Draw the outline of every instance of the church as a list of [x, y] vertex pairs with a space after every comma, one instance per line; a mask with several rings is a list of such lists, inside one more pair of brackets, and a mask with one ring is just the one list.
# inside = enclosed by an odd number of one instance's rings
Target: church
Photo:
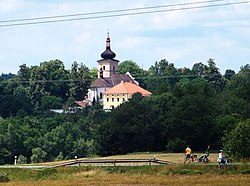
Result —
[[[131, 98], [132, 94], [136, 92], [140, 92], [144, 95], [146, 90], [142, 89], [128, 71], [126, 74], [119, 74], [118, 66], [119, 60], [115, 59], [116, 55], [111, 49], [111, 41], [108, 32], [107, 34], [106, 43], [106, 47], [105, 51], [101, 55], [101, 59], [97, 61], [98, 65], [98, 78], [91, 84], [90, 88], [86, 97], [86, 101], [91, 103], [95, 101], [100, 103], [104, 109], [113, 109], [120, 105], [122, 102], [126, 101]], [[121, 83], [127, 87], [126, 89], [122, 86], [125, 91], [121, 92], [122, 91], [116, 92], [116, 90], [121, 90]], [[133, 87], [133, 91], [126, 90], [132, 87]], [[147, 91], [146, 95], [150, 95], [151, 93]], [[129, 84], [123, 84], [127, 82]]]
[[98, 79], [97, 79], [92, 83], [88, 92], [87, 99], [87, 100], [91, 102], [96, 101], [102, 104], [103, 102], [103, 92], [104, 92], [120, 83], [122, 82], [120, 81], [127, 82], [131, 82], [137, 84], [138, 84], [134, 79], [129, 73], [123, 74], [119, 74], [118, 67], [119, 60], [115, 59], [116, 55], [111, 49], [109, 33], [107, 33], [106, 45], [106, 49], [105, 50], [101, 55], [101, 59], [97, 61], [98, 65]]

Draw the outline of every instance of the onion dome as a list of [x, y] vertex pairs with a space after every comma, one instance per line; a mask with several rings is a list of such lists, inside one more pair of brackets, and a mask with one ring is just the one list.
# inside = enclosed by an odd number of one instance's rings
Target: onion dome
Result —
[[109, 31], [107, 34], [106, 45], [106, 49], [101, 55], [102, 58], [105, 59], [112, 59], [116, 57], [116, 55], [112, 50], [111, 52], [110, 44]]

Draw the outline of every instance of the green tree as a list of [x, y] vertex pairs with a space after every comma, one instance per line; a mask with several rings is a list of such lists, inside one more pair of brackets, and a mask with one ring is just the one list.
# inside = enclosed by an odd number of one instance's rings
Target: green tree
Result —
[[231, 69], [227, 69], [225, 72], [225, 73], [224, 77], [228, 80], [231, 80], [234, 75], [235, 75], [235, 71]]
[[88, 67], [82, 64], [77, 64], [77, 62], [74, 62], [71, 67], [70, 75], [69, 76], [72, 81], [69, 85], [69, 97], [74, 98], [74, 100], [83, 100], [86, 94], [91, 83], [91, 79], [90, 81], [91, 76], [90, 71]]
[[31, 73], [31, 69], [25, 64], [23, 64], [18, 67], [20, 68], [19, 71], [17, 73], [17, 79], [21, 81], [29, 81]]
[[41, 100], [42, 96], [49, 95], [49, 92], [46, 92], [45, 88], [46, 84], [46, 78], [45, 74], [46, 72], [44, 68], [36, 66], [32, 67], [31, 75], [30, 86], [30, 96], [35, 109], [39, 109], [40, 108]]
[[233, 157], [237, 159], [245, 158], [249, 159], [250, 157], [250, 121], [249, 119], [238, 123], [234, 129], [229, 133], [226, 133], [222, 141], [223, 141], [223, 147], [228, 155]]
[[59, 97], [53, 96], [43, 96], [41, 99], [41, 109], [45, 111], [49, 110], [50, 109], [58, 109], [62, 108], [63, 104], [63, 100]]
[[148, 71], [149, 76], [146, 79], [147, 89], [151, 91], [155, 94], [159, 94], [164, 93], [171, 90], [174, 86], [176, 82], [178, 82], [180, 78], [178, 76], [180, 72], [175, 68], [173, 63], [169, 63], [166, 59], [164, 59], [159, 62], [155, 62], [155, 64], [150, 67]]
[[219, 69], [220, 68], [216, 67], [216, 62], [215, 64], [214, 59], [209, 59], [207, 63], [209, 64], [205, 66], [204, 71], [204, 76], [212, 86], [217, 92], [221, 92], [226, 86], [226, 82], [225, 80], [219, 71]]
[[137, 64], [134, 62], [130, 60], [125, 60], [127, 61], [124, 61], [120, 63], [119, 64], [119, 73], [122, 74], [126, 74], [128, 72], [134, 77], [144, 77], [146, 72]]
[[[233, 76], [228, 85], [228, 91], [232, 92], [230, 93], [232, 94], [240, 100], [241, 100], [241, 102], [235, 103], [235, 106], [239, 103], [240, 108], [242, 108], [242, 102], [244, 103], [244, 109], [240, 109], [241, 115], [242, 113], [243, 118], [248, 119], [246, 118], [250, 118], [250, 77], [249, 75], [250, 71], [250, 67], [246, 66], [245, 68], [241, 68], [241, 71], [237, 74], [234, 76]], [[235, 108], [238, 110], [240, 110], [239, 109]]]
[[30, 89], [30, 96], [34, 105], [35, 109], [39, 109], [41, 105], [41, 100], [43, 96], [54, 96], [59, 97], [63, 100], [67, 100], [68, 96], [67, 95], [68, 88], [65, 83], [66, 82], [63, 81], [68, 79], [69, 72], [65, 70], [65, 68], [62, 61], [58, 60], [52, 60], [47, 62], [47, 61], [40, 63], [40, 66], [35, 66], [31, 67], [30, 84], [29, 83]]
[[93, 79], [93, 80], [98, 78], [98, 69], [96, 68], [92, 68], [90, 71], [90, 78]]
[[204, 73], [205, 69], [205, 65], [201, 62], [197, 63], [195, 63], [192, 68], [192, 73], [197, 76], [202, 77], [203, 77], [205, 72]]
[[32, 151], [31, 162], [36, 163], [44, 162], [45, 158], [47, 154], [45, 151], [44, 151], [39, 147], [37, 148], [32, 149]]
[[167, 129], [168, 127], [167, 136], [172, 140], [178, 138], [185, 141], [188, 144], [192, 144], [193, 149], [201, 150], [205, 145], [205, 147], [209, 144], [215, 144], [219, 140], [217, 135], [215, 137], [216, 125], [214, 119], [216, 115], [217, 106], [215, 100], [215, 91], [207, 81], [201, 78], [198, 78], [193, 80], [183, 79], [177, 84], [173, 91], [173, 94], [176, 98], [176, 102], [172, 108], [167, 114], [166, 119]]
[[142, 151], [165, 150], [165, 142], [161, 142], [165, 139], [163, 126], [159, 123], [155, 122], [155, 120], [159, 115], [152, 112], [151, 107], [147, 104], [151, 101], [145, 101], [149, 98], [144, 98], [139, 94], [134, 94], [130, 100], [121, 105], [118, 109], [114, 110], [110, 113], [110, 118], [108, 118], [99, 126], [97, 130], [96, 143], [97, 153], [103, 155], [117, 154], [121, 154], [133, 152], [138, 151]]

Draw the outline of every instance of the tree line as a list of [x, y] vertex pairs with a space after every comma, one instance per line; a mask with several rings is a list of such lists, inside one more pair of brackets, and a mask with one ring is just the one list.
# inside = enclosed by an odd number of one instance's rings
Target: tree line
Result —
[[[138, 93], [134, 94], [130, 100], [111, 112], [104, 112], [98, 103], [94, 102], [93, 106], [82, 109], [75, 109], [70, 112], [66, 112], [70, 109], [75, 108], [75, 100], [83, 100], [92, 81], [97, 78], [97, 68], [90, 69], [85, 65], [74, 62], [69, 70], [65, 69], [63, 62], [59, 60], [44, 61], [37, 66], [20, 65], [18, 73], [10, 78], [0, 77], [0, 164], [13, 163], [16, 155], [19, 162], [35, 162], [59, 160], [96, 155], [104, 156], [109, 155], [143, 151], [157, 151], [182, 152], [188, 143], [195, 151], [203, 151], [209, 144], [214, 149], [223, 148], [227, 154], [235, 158], [250, 158], [250, 68], [249, 64], [242, 66], [238, 74], [229, 69], [222, 75], [214, 60], [210, 58], [205, 65], [201, 62], [194, 64], [192, 68], [176, 68], [173, 64], [164, 59], [151, 66], [148, 70], [144, 70], [132, 61], [124, 61], [119, 64], [120, 73], [130, 72], [140, 84], [144, 88], [152, 92], [152, 96], [144, 98]], [[60, 114], [49, 110], [62, 108], [66, 111]]]

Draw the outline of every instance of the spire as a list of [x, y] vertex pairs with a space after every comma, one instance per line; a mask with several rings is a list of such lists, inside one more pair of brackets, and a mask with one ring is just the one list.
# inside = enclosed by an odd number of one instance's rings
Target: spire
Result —
[[105, 59], [111, 59], [115, 58], [116, 54], [112, 51], [111, 52], [110, 42], [109, 31], [107, 31], [106, 47], [106, 49], [101, 55], [102, 58]]
[[110, 43], [109, 30], [107, 30], [107, 34], [106, 45], [106, 49], [110, 49]]

